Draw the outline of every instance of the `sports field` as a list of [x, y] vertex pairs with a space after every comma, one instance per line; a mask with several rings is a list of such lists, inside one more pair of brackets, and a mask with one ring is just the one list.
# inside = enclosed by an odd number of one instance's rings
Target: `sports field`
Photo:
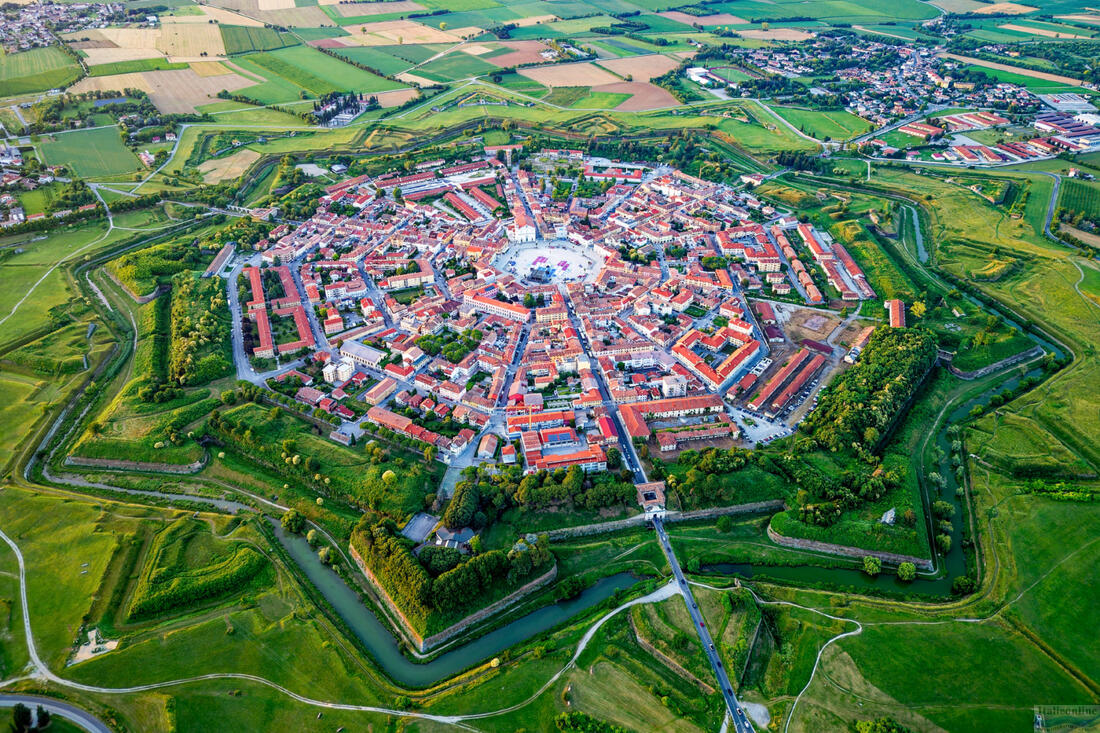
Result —
[[69, 165], [76, 175], [83, 178], [105, 177], [134, 172], [141, 168], [140, 162], [132, 152], [121, 143], [118, 130], [114, 126], [52, 135], [41, 143], [40, 150], [46, 162], [51, 165]]
[[64, 87], [79, 77], [80, 69], [75, 60], [57, 47], [47, 47], [34, 49], [15, 54], [6, 54], [0, 51], [0, 97], [35, 92]]

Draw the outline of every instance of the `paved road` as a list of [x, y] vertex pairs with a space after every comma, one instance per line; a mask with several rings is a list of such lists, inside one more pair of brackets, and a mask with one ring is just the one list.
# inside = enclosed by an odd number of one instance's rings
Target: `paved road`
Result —
[[[612, 423], [615, 427], [620, 447], [620, 452], [625, 465], [633, 472], [635, 483], [645, 483], [647, 479], [639, 458], [632, 442], [627, 432], [621, 423], [619, 413], [612, 399], [604, 379], [602, 369], [596, 368], [592, 372], [599, 389], [604, 405], [608, 407]], [[581, 341], [582, 347], [587, 355], [591, 358], [587, 335], [582, 326], [581, 320], [575, 312], [571, 297], [564, 285], [559, 285], [559, 290], [565, 303], [570, 321]]]
[[13, 708], [16, 704], [21, 703], [33, 709], [40, 705], [48, 711], [52, 716], [64, 718], [77, 724], [83, 729], [92, 733], [111, 733], [111, 729], [106, 724], [82, 709], [71, 704], [50, 698], [33, 695], [13, 694], [0, 694], [0, 708]]
[[733, 722], [735, 733], [750, 733], [754, 730], [747, 716], [734, 695], [726, 671], [697, 604], [694, 599], [689, 585], [676, 558], [660, 517], [653, 517], [653, 523], [663, 551], [668, 559], [674, 578], [687, 604], [690, 617], [703, 645], [703, 649], [712, 667]]

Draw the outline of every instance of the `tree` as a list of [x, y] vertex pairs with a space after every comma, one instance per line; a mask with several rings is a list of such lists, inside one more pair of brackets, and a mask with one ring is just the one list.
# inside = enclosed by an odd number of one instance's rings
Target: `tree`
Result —
[[41, 705], [38, 705], [36, 709], [36, 726], [38, 730], [46, 730], [50, 725], [52, 721], [50, 712]]
[[11, 729], [14, 733], [25, 733], [31, 730], [33, 726], [31, 709], [22, 703], [17, 703], [13, 709]]
[[927, 307], [923, 301], [915, 301], [910, 308], [910, 312], [917, 318], [923, 318], [927, 311]]
[[727, 533], [731, 531], [733, 524], [731, 517], [727, 515], [719, 517], [716, 524], [718, 531], [725, 533]]
[[903, 581], [909, 582], [915, 579], [916, 575], [916, 569], [914, 563], [906, 561], [901, 563], [898, 567], [898, 578]]
[[326, 545], [319, 550], [318, 556], [323, 565], [328, 565], [331, 563], [331, 547]]
[[437, 450], [435, 446], [430, 445], [425, 448], [423, 452], [424, 458], [426, 462], [430, 463], [434, 460], [436, 456]]
[[881, 559], [875, 556], [868, 555], [863, 558], [863, 568], [864, 572], [873, 577], [878, 575], [881, 571], [882, 567]]
[[952, 543], [952, 539], [950, 535], [946, 534], [938, 534], [935, 538], [935, 543], [941, 554], [945, 555], [949, 553]]
[[316, 546], [319, 536], [316, 529], [310, 529], [306, 536], [307, 542], [312, 546]]
[[607, 469], [612, 471], [618, 469], [622, 464], [622, 458], [619, 449], [615, 447], [610, 447], [607, 451], [606, 455]]
[[396, 483], [397, 477], [393, 470], [386, 470], [382, 475], [382, 480], [387, 486], [391, 486]]
[[301, 515], [296, 509], [289, 509], [281, 518], [281, 523], [283, 528], [287, 531], [298, 535], [303, 530], [305, 523], [305, 517]]

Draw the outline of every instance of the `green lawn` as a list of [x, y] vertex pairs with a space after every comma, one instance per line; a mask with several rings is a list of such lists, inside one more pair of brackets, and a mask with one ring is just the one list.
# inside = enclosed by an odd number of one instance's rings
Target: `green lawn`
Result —
[[98, 128], [51, 135], [41, 143], [40, 150], [47, 164], [69, 166], [76, 175], [83, 178], [100, 178], [135, 172], [143, 167], [133, 152], [123, 145], [116, 127]]

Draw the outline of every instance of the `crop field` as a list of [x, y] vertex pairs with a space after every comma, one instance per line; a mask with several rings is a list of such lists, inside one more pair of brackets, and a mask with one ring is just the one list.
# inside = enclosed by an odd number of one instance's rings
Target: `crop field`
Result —
[[354, 62], [366, 65], [388, 75], [396, 75], [410, 68], [412, 63], [402, 58], [386, 53], [383, 47], [343, 47], [335, 50], [338, 55]]
[[818, 139], [844, 140], [866, 132], [872, 127], [871, 123], [844, 110], [824, 111], [775, 106], [771, 106], [771, 109], [800, 130]]
[[297, 40], [288, 34], [281, 34], [271, 29], [244, 26], [220, 25], [226, 54], [230, 55], [255, 51], [265, 51], [277, 49], [298, 44]]
[[308, 91], [312, 95], [319, 96], [336, 91], [378, 92], [402, 87], [400, 84], [343, 63], [307, 46], [299, 46], [270, 52], [248, 55], [248, 63], [259, 67], [268, 73]]
[[672, 57], [655, 54], [643, 56], [600, 61], [598, 65], [625, 79], [627, 76], [631, 76], [633, 81], [642, 81], [647, 82], [676, 68], [680, 62]]
[[40, 146], [41, 154], [50, 165], [68, 165], [76, 175], [87, 178], [107, 177], [138, 171], [141, 167], [140, 162], [132, 152], [122, 144], [117, 128], [104, 128], [53, 135], [43, 141]]
[[74, 59], [56, 47], [45, 47], [13, 54], [0, 52], [0, 96], [7, 96], [37, 92], [64, 87], [79, 77], [80, 69]]
[[415, 74], [439, 81], [449, 81], [486, 74], [497, 70], [496, 66], [475, 56], [464, 53], [452, 53], [439, 59], [434, 60], [416, 68]]
[[109, 76], [157, 70], [174, 70], [185, 69], [190, 66], [185, 62], [171, 62], [162, 57], [139, 59], [94, 65], [89, 67], [89, 77]]
[[574, 102], [569, 106], [579, 109], [613, 109], [627, 100], [631, 98], [630, 94], [623, 93], [601, 92], [596, 92], [588, 94]]
[[548, 87], [567, 87], [596, 86], [606, 84], [611, 84], [621, 81], [619, 77], [591, 63], [574, 63], [550, 66], [521, 69], [518, 73]]
[[370, 46], [400, 45], [407, 44], [456, 43], [462, 39], [453, 33], [442, 31], [437, 28], [406, 20], [367, 23], [359, 27], [346, 26], [350, 36], [349, 40], [359, 45]]
[[1086, 218], [1100, 219], [1100, 183], [1071, 180], [1063, 180], [1060, 193], [1059, 206], [1071, 211], [1083, 214]]
[[521, 65], [538, 63], [543, 60], [539, 53], [546, 51], [549, 47], [539, 41], [511, 41], [500, 44], [505, 52], [495, 52], [484, 57], [487, 61], [501, 68], [512, 67]]
[[1045, 88], [1080, 87], [1082, 82], [1071, 77], [1023, 68], [954, 54], [944, 54], [945, 57], [971, 64], [992, 77], [1004, 82], [1020, 84], [1030, 89]]

